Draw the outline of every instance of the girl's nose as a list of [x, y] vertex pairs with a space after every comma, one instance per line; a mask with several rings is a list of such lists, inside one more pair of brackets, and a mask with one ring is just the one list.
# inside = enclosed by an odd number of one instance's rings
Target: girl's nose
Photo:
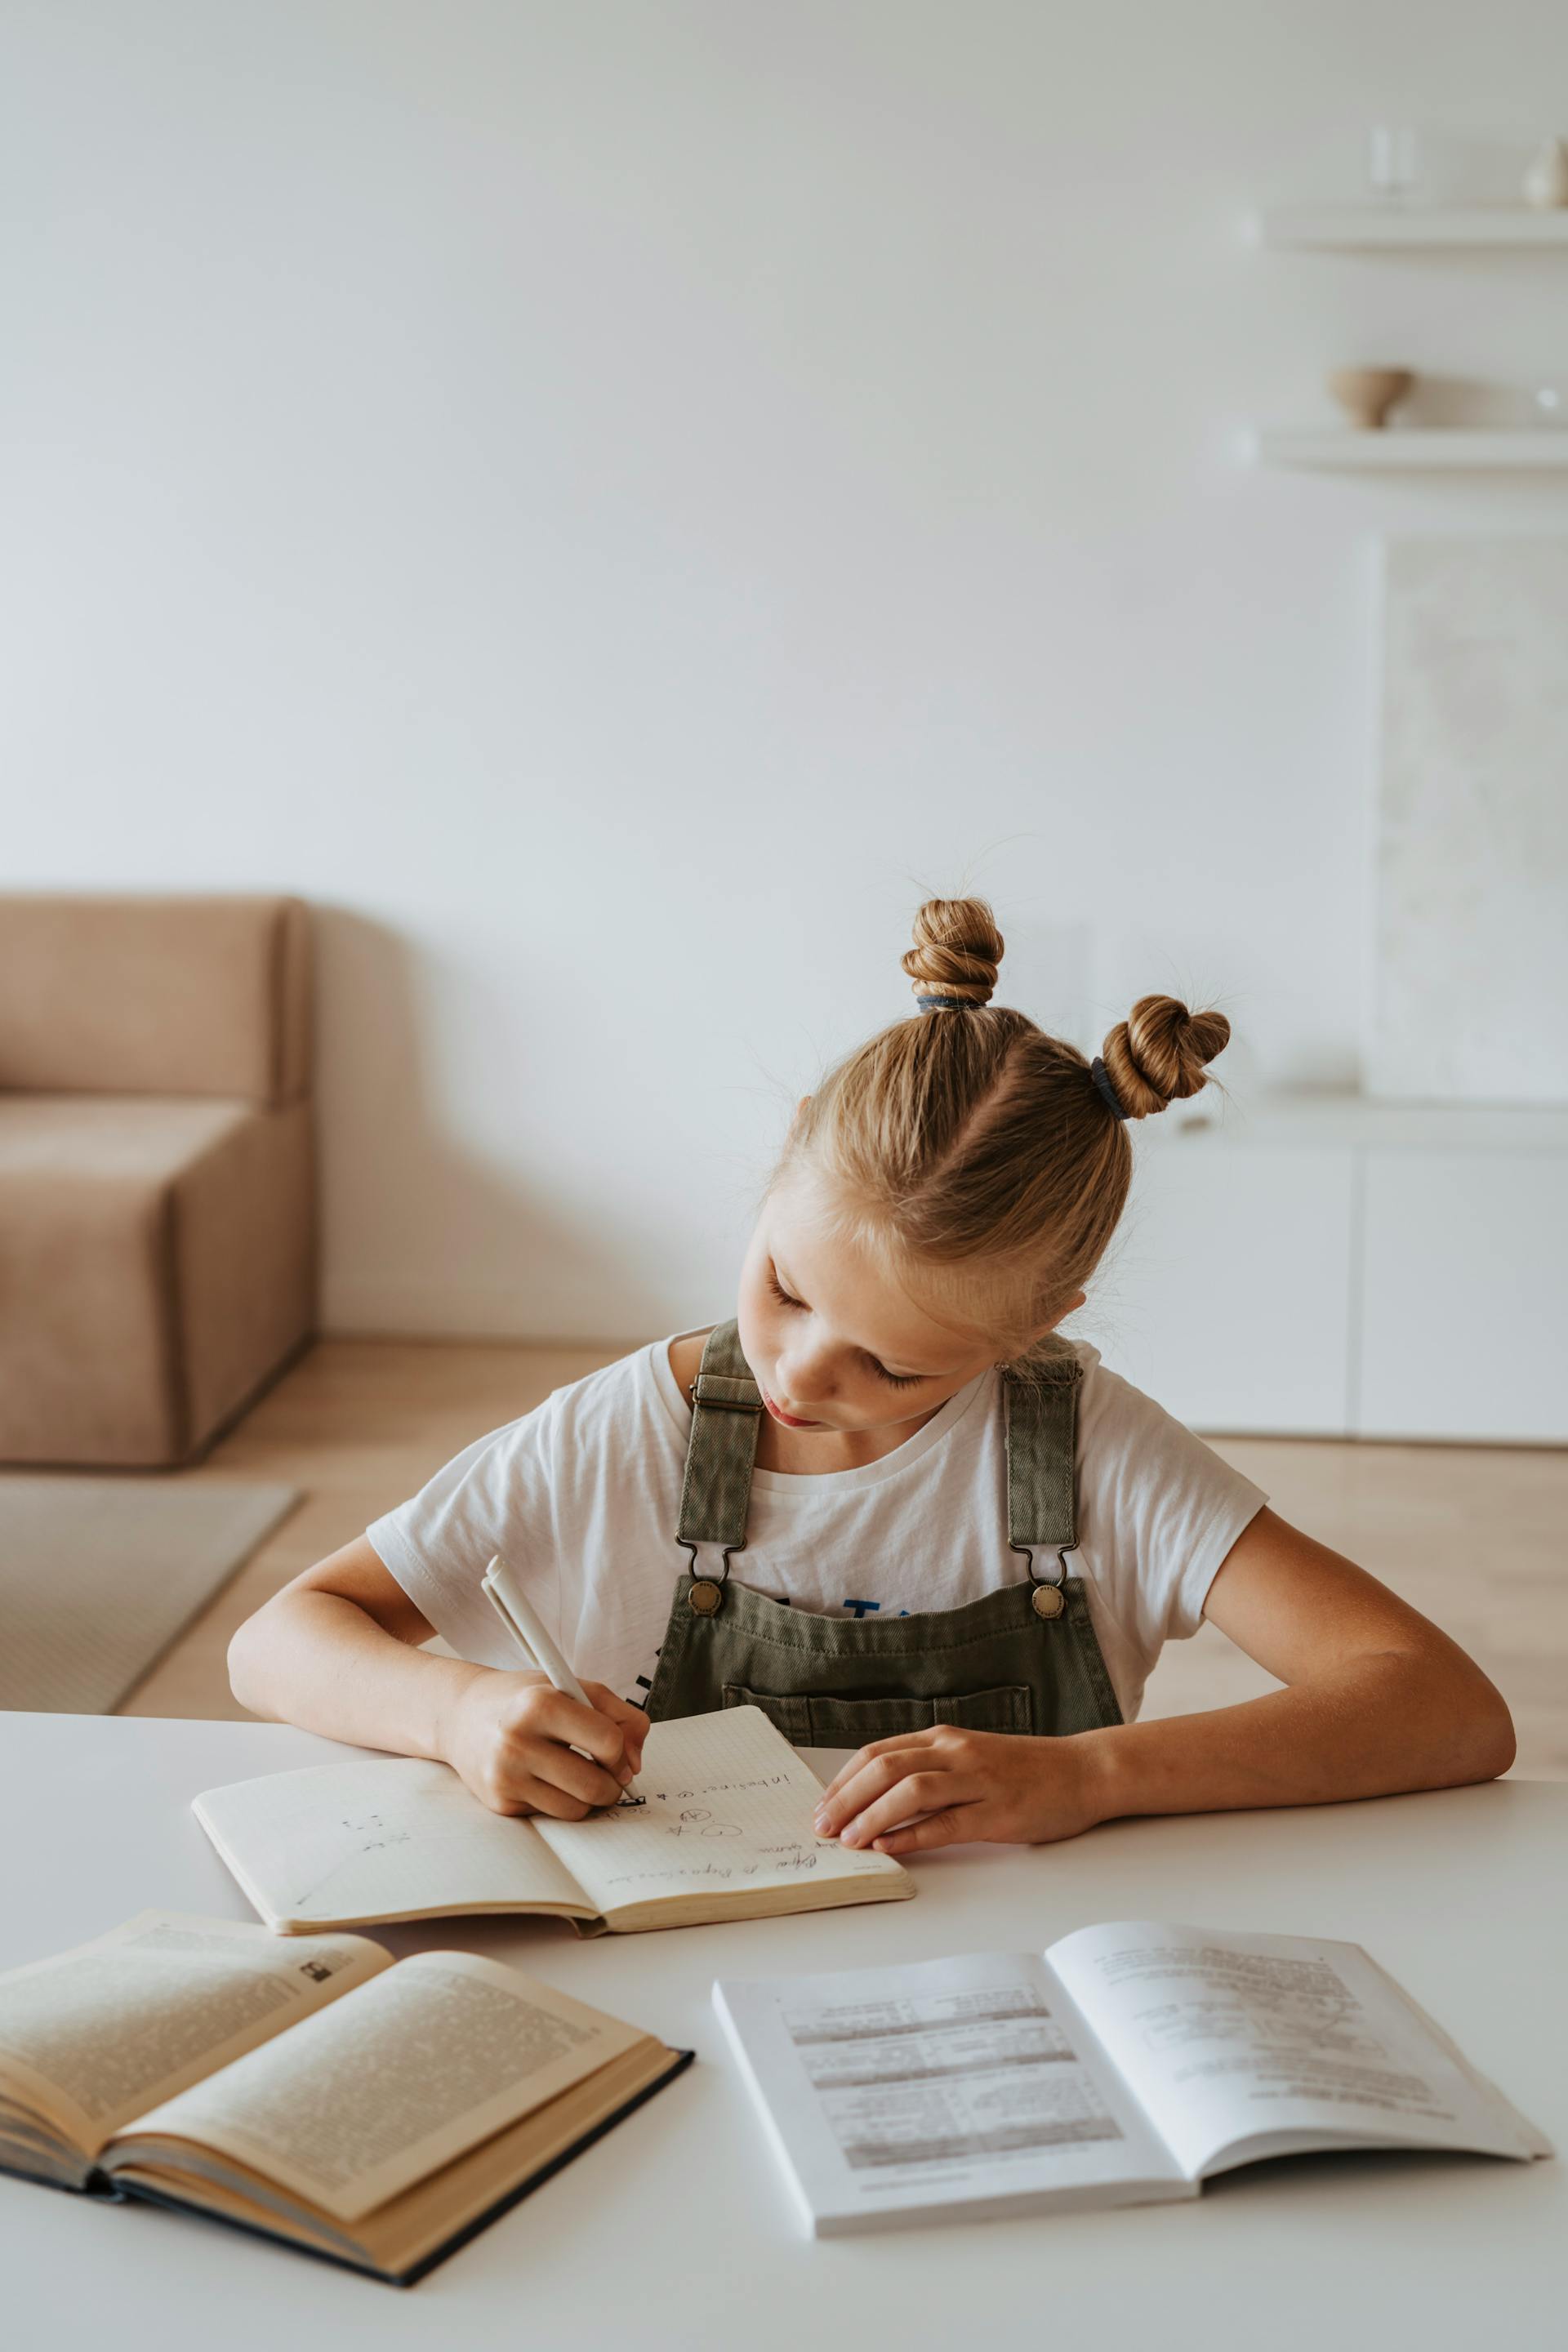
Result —
[[774, 1401], [784, 1403], [784, 1409], [805, 1420], [819, 1417], [819, 1408], [832, 1400], [832, 1380], [822, 1359], [797, 1349], [779, 1357], [774, 1374], [783, 1394]]

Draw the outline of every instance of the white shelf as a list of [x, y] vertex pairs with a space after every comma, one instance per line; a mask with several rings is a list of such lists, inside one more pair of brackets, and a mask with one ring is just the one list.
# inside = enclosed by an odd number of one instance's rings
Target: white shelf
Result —
[[1265, 1090], [1227, 1099], [1207, 1088], [1200, 1095], [1138, 1125], [1138, 1146], [1173, 1146], [1184, 1151], [1213, 1149], [1327, 1149], [1342, 1147], [1447, 1153], [1491, 1152], [1520, 1159], [1544, 1155], [1568, 1162], [1568, 1106], [1553, 1103], [1430, 1101], [1347, 1092], [1293, 1092]]
[[1568, 208], [1537, 211], [1521, 205], [1478, 207], [1390, 205], [1317, 205], [1269, 208], [1255, 218], [1254, 229], [1263, 245], [1275, 250], [1364, 250], [1494, 248], [1568, 249]]
[[1568, 428], [1546, 427], [1503, 430], [1463, 429], [1403, 429], [1363, 430], [1331, 427], [1319, 429], [1268, 430], [1256, 435], [1256, 461], [1267, 467], [1377, 472], [1457, 471], [1555, 472], [1568, 470]]

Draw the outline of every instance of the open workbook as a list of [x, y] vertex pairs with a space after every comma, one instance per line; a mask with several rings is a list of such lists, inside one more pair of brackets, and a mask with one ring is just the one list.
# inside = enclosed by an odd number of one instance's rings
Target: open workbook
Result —
[[318, 1936], [286, 1945], [253, 1924], [148, 1910], [91, 1942], [0, 1975], [0, 2168], [102, 2198], [139, 2197], [227, 2221], [406, 2285], [672, 2079], [692, 2057], [499, 1962], [448, 1950], [398, 1960], [366, 1937]]
[[280, 1934], [485, 1911], [561, 1915], [585, 1935], [658, 1928], [833, 1907], [913, 1895], [911, 1876], [892, 1858], [818, 1840], [812, 1822], [822, 1786], [760, 1708], [739, 1707], [650, 1727], [632, 1798], [578, 1822], [492, 1813], [445, 1763], [400, 1759], [305, 1768], [208, 1790], [193, 1801], [198, 1819], [259, 1916]]
[[1358, 1944], [1144, 1922], [1116, 1922], [1074, 1931], [1040, 1954], [990, 1954], [773, 1980], [717, 1982], [713, 1995], [810, 2232], [826, 2235], [908, 2223], [1194, 2198], [1208, 2177], [1270, 2157], [1335, 2149], [1440, 2148], [1523, 2159], [1554, 2153], [1546, 2140]]

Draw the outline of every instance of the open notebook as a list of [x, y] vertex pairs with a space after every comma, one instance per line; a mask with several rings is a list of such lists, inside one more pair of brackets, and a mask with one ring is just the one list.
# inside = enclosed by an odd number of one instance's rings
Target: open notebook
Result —
[[504, 1964], [458, 1951], [429, 1951], [395, 1962], [380, 1945], [357, 1936], [314, 1937], [285, 1944], [252, 1924], [149, 1910], [89, 1943], [0, 1975], [0, 2168], [96, 2198], [144, 2199], [233, 2224], [400, 2284], [409, 2284], [575, 2156], [690, 2062], [682, 2053]]
[[1439, 2148], [1521, 2159], [1551, 2155], [1550, 2144], [1359, 1945], [1146, 1921], [1120, 1921], [1069, 1932], [1042, 1953], [984, 1954], [817, 1976], [716, 1983], [713, 1994], [809, 2231], [819, 2235], [914, 2223], [1193, 2198], [1214, 2174], [1273, 2157], [1340, 2149]]
[[910, 1874], [892, 1858], [818, 1840], [812, 1822], [822, 1785], [759, 1708], [739, 1707], [651, 1727], [633, 1801], [574, 1822], [491, 1813], [446, 1764], [402, 1759], [306, 1768], [208, 1790], [193, 1801], [196, 1816], [258, 1912], [275, 1931], [287, 1934], [458, 1914], [518, 1911], [562, 1916], [585, 1935], [691, 1925], [906, 1897], [915, 1891]]

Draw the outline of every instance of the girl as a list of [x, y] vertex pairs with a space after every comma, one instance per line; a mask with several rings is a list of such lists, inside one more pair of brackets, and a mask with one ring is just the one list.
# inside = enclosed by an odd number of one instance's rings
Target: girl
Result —
[[[447, 1761], [492, 1810], [579, 1818], [634, 1776], [648, 1721], [747, 1702], [763, 1706], [792, 1740], [857, 1750], [824, 1794], [820, 1833], [899, 1855], [959, 1840], [1055, 1841], [1116, 1816], [1316, 1802], [1488, 1779], [1512, 1762], [1512, 1726], [1500, 1695], [1453, 1642], [1357, 1567], [1276, 1517], [1257, 1487], [1056, 1326], [1077, 1307], [1118, 1222], [1132, 1171], [1126, 1126], [1195, 1092], [1230, 1033], [1223, 1016], [1146, 996], [1091, 1063], [1016, 1012], [990, 1005], [1004, 943], [983, 901], [926, 904], [904, 959], [917, 1009], [844, 1059], [799, 1107], [742, 1266], [735, 1320], [655, 1343], [551, 1395], [541, 1407], [468, 1447], [415, 1497], [288, 1586], [239, 1630], [229, 1653], [234, 1694], [247, 1706], [346, 1740]], [[1190, 1636], [1206, 1616], [1286, 1685], [1264, 1698], [1178, 1719], [1136, 1723], [1144, 1681], [1165, 1639]], [[572, 1660], [601, 1674], [585, 1709], [516, 1665], [479, 1586], [492, 1553], [502, 1552]], [[438, 1630], [458, 1658], [417, 1648]]]

